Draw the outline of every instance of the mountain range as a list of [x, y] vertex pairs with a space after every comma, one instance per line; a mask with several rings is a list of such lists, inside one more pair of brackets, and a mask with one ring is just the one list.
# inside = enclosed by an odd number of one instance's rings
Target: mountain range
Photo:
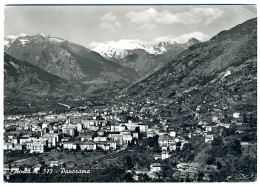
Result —
[[195, 38], [191, 38], [187, 43], [178, 43], [175, 41], [160, 42], [153, 46], [147, 44], [147, 43], [137, 40], [121, 40], [117, 42], [113, 42], [101, 43], [96, 46], [93, 50], [97, 52], [104, 57], [109, 60], [114, 61], [123, 66], [128, 67], [132, 69], [138, 73], [141, 77], [145, 77], [149, 75], [159, 68], [163, 66], [168, 62], [174, 57], [187, 48], [192, 45], [201, 42]]
[[[239, 105], [246, 105], [243, 109], [256, 108], [256, 43], [257, 39], [256, 32], [256, 18], [245, 22], [229, 30], [220, 33], [205, 42], [201, 42], [192, 37], [187, 43], [161, 42], [153, 46], [142, 43], [134, 42], [113, 43], [113, 45], [104, 44], [93, 51], [82, 46], [53, 36], [40, 34], [34, 35], [20, 34], [16, 36], [5, 36], [5, 81], [4, 87], [5, 93], [5, 112], [13, 113], [15, 109], [40, 110], [52, 99], [53, 105], [60, 101], [68, 101], [68, 97], [77, 97], [81, 99], [91, 96], [99, 100], [110, 101], [114, 98], [118, 97], [123, 100], [154, 100], [175, 103], [178, 111], [187, 111], [198, 103], [205, 102], [233, 105], [235, 107]], [[240, 100], [238, 105], [233, 95], [237, 96]]]
[[59, 38], [48, 35], [48, 36], [41, 34], [33, 35], [21, 34], [17, 36], [9, 36], [5, 37], [5, 52], [19, 60], [25, 61], [37, 66], [50, 73], [70, 81], [78, 81], [82, 83], [95, 85], [100, 84], [104, 84], [117, 81], [121, 81], [132, 82], [139, 78], [138, 74], [130, 69], [122, 66], [112, 61], [107, 60], [97, 53], [86, 48], [80, 45], [75, 44]]
[[175, 56], [192, 45], [199, 42], [196, 38], [192, 38], [186, 43], [178, 43], [175, 41], [160, 42], [153, 46], [137, 40], [122, 40], [118, 42], [101, 43], [96, 47], [92, 51], [84, 47], [50, 35], [38, 34], [36, 35], [20, 34], [18, 35], [5, 36], [5, 51], [12, 56], [20, 60], [26, 61], [62, 78], [69, 80], [76, 80], [83, 83], [95, 85], [100, 84], [104, 84], [119, 81], [125, 81], [129, 83], [132, 83], [141, 78], [145, 77], [161, 67], [171, 60]]
[[195, 110], [196, 106], [202, 103], [206, 103], [207, 105], [230, 106], [236, 109], [251, 112], [256, 112], [257, 84], [257, 18], [247, 21], [229, 30], [223, 31], [216, 35], [206, 42], [194, 44], [187, 49], [183, 51], [175, 57], [167, 64], [148, 77], [129, 87], [123, 90], [120, 97], [126, 100], [131, 99], [134, 101], [143, 100], [143, 99], [169, 103], [173, 104], [177, 115], [181, 111], [191, 113]]
[[199, 42], [200, 41], [195, 38], [191, 38], [187, 43], [176, 43], [178, 42], [172, 40], [159, 42], [158, 44], [154, 45], [150, 45], [143, 41], [135, 40], [122, 40], [115, 42], [114, 41], [102, 43], [98, 43], [96, 47], [94, 47], [93, 51], [95, 51], [102, 55], [103, 57], [117, 59], [123, 59], [130, 55], [132, 50], [136, 50], [138, 49], [143, 50], [147, 53], [151, 55], [157, 55], [166, 53], [170, 50], [171, 51], [175, 51], [175, 48], [178, 47], [185, 49], [194, 44]]
[[81, 83], [76, 83], [70, 82], [57, 76], [47, 72], [40, 68], [27, 62], [16, 59], [4, 52], [4, 99], [5, 103], [4, 105], [5, 113], [17, 113], [30, 112], [39, 109], [45, 110], [47, 105], [53, 107], [58, 107], [57, 103], [62, 100], [67, 99], [67, 97], [76, 97], [84, 95], [89, 86]]

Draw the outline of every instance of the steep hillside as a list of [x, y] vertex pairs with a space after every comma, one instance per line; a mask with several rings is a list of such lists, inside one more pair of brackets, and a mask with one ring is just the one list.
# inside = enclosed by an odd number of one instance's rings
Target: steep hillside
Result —
[[123, 40], [116, 42], [106, 43], [102, 43], [93, 50], [99, 53], [106, 58], [115, 62], [123, 66], [128, 67], [132, 69], [138, 73], [142, 78], [149, 75], [166, 64], [174, 57], [187, 48], [192, 45], [199, 42], [196, 38], [192, 38], [186, 43], [178, 43], [175, 41], [161, 42], [154, 46], [151, 46], [140, 41], [130, 40]]
[[152, 100], [163, 101], [175, 103], [178, 110], [187, 111], [194, 109], [196, 105], [204, 103], [222, 105], [231, 105], [235, 108], [239, 108], [248, 111], [256, 112], [256, 108], [257, 56], [257, 19], [252, 19], [227, 31], [223, 31], [207, 42], [194, 44], [182, 52], [164, 67], [160, 69], [150, 76], [126, 89], [122, 93], [124, 99], [127, 97], [134, 100], [140, 100], [144, 98]]
[[85, 92], [88, 87], [84, 84], [69, 82], [57, 76], [51, 74], [27, 62], [18, 60], [5, 53], [4, 56], [4, 105], [5, 113], [24, 113], [36, 111], [41, 108], [42, 110], [51, 109], [52, 104], [53, 105], [58, 108], [57, 104], [60, 100], [65, 99], [70, 96], [78, 97]]
[[132, 82], [136, 80], [139, 76], [137, 73], [130, 69], [108, 60], [99, 55], [99, 54], [79, 45], [71, 43], [62, 39], [51, 36], [47, 36], [40, 34], [34, 36], [30, 35], [22, 34], [23, 35], [5, 37], [5, 51], [12, 56], [20, 60], [26, 61], [36, 66], [37, 66], [50, 73], [58, 76], [64, 79], [71, 80], [76, 80], [82, 82], [86, 84], [104, 84], [122, 80], [128, 82]]
[[138, 73], [141, 77], [144, 77], [150, 74], [164, 65], [165, 65], [168, 59], [163, 58], [163, 56], [161, 55], [155, 55], [147, 53], [145, 50], [139, 49], [133, 49], [135, 50], [128, 51], [128, 55], [124, 58], [123, 59], [119, 59], [111, 58], [111, 60], [112, 60], [123, 66], [128, 67], [132, 69]]

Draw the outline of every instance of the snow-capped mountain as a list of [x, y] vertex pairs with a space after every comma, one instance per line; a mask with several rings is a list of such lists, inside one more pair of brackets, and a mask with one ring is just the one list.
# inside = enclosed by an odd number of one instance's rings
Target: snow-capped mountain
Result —
[[113, 41], [102, 43], [95, 43], [96, 47], [92, 50], [96, 52], [97, 52], [104, 57], [112, 59], [113, 58], [118, 60], [126, 58], [127, 56], [132, 54], [132, 50], [140, 49], [143, 50], [149, 54], [154, 55], [164, 54], [177, 48], [187, 49], [190, 46], [194, 44], [199, 42], [200, 41], [194, 38], [192, 38], [186, 43], [178, 43], [175, 41], [169, 41], [165, 42], [165, 41], [159, 43], [155, 45], [150, 45], [143, 41], [137, 40], [124, 40], [116, 41], [118, 42]]
[[102, 43], [92, 43], [92, 46], [96, 46], [92, 50], [98, 53], [102, 56], [109, 60], [115, 61], [117, 63], [123, 66], [131, 68], [143, 77], [144, 77], [152, 73], [157, 69], [163, 66], [184, 50], [190, 46], [201, 41], [194, 38], [191, 38], [187, 43], [179, 43], [174, 40], [162, 41], [155, 45], [149, 44], [148, 42], [137, 40], [121, 40], [117, 42], [113, 41]]
[[50, 35], [46, 35], [42, 34], [32, 35], [22, 33], [17, 35], [13, 35], [5, 36], [4, 39], [4, 49], [6, 50], [15, 42], [17, 42], [17, 45], [24, 47], [30, 42], [40, 38], [48, 41], [52, 43], [64, 42], [64, 40], [60, 38], [55, 37]]
[[118, 64], [112, 61], [106, 59], [99, 54], [80, 45], [49, 35], [39, 34], [34, 35], [22, 34], [18, 35], [5, 37], [5, 52], [11, 56], [19, 60], [28, 62], [50, 73], [70, 81], [78, 81], [87, 84], [100, 84], [113, 82], [121, 80], [128, 82], [134, 81], [140, 76], [131, 69]]
[[189, 39], [187, 43], [179, 43], [173, 40], [174, 41], [166, 41], [166, 42], [164, 41], [160, 42], [156, 45], [153, 47], [155, 51], [155, 54], [164, 54], [168, 52], [178, 52], [178, 51], [187, 49], [188, 47], [192, 45], [201, 42], [195, 38], [190, 38], [192, 39]]
[[153, 47], [149, 45], [144, 42], [137, 40], [121, 40], [116, 42], [114, 41], [113, 41], [102, 43], [95, 44], [98, 45], [92, 50], [96, 52], [97, 52], [104, 57], [108, 58], [112, 58], [121, 59], [125, 58], [130, 54], [129, 51], [130, 50], [141, 49], [145, 51], [150, 54], [155, 54], [156, 52]]
[[[256, 110], [257, 84], [256, 80], [257, 70], [257, 19], [255, 18], [234, 27], [229, 30], [223, 31], [205, 42], [192, 45], [192, 43], [198, 40], [191, 39], [187, 45], [191, 45], [190, 47], [154, 73], [141, 81], [129, 87], [122, 92], [125, 97], [130, 96], [133, 101], [142, 99], [147, 96], [149, 100], [174, 100], [178, 101], [181, 97], [185, 97], [185, 103], [178, 107], [186, 112], [191, 112], [192, 108], [196, 108], [198, 100], [205, 101], [210, 105], [216, 104], [217, 105], [225, 104], [232, 105], [237, 108], [238, 104], [241, 104], [241, 110], [245, 109], [243, 105], [251, 104], [247, 111]], [[251, 95], [249, 96], [244, 96], [243, 99], [234, 99], [238, 91], [240, 95]]]
[[[163, 66], [170, 61], [181, 52], [193, 44], [199, 42], [197, 39], [192, 38], [186, 43], [178, 43], [175, 41], [163, 41], [155, 45], [149, 45], [147, 42], [138, 40], [121, 40], [116, 42], [114, 41], [103, 43], [96, 43], [96, 47], [92, 51], [80, 45], [74, 44], [60, 38], [49, 35], [39, 34], [34, 35], [24, 34], [5, 36], [5, 51], [12, 56], [20, 60], [24, 60], [45, 70], [48, 72], [68, 80], [75, 80], [87, 83], [101, 78], [96, 76], [102, 71], [106, 72], [102, 74], [108, 80], [114, 81], [117, 76], [111, 75], [115, 73], [115, 65], [118, 71], [120, 78], [130, 81], [135, 80], [139, 77], [144, 77], [152, 73], [157, 69]], [[128, 72], [132, 71], [131, 75], [124, 77]], [[105, 78], [102, 78], [99, 82], [105, 82]], [[93, 74], [94, 70], [97, 73]], [[90, 63], [92, 61], [95, 63]]]
[[24, 38], [27, 36], [29, 35], [27, 34], [20, 33], [22, 34], [14, 35], [6, 36], [4, 39], [4, 46], [5, 50], [9, 47], [10, 47], [11, 44], [18, 38], [22, 39], [21, 40], [21, 43], [25, 44], [23, 43], [26, 41], [23, 41], [23, 37]]

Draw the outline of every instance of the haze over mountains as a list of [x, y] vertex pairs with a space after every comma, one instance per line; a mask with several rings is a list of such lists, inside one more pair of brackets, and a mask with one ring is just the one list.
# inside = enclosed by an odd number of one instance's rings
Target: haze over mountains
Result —
[[[202, 43], [192, 37], [187, 43], [161, 42], [154, 46], [149, 45], [135, 41], [109, 44], [103, 44], [92, 51], [84, 47], [56, 37], [41, 34], [35, 35], [22, 34], [15, 36], [5, 36], [5, 98], [5, 108], [20, 104], [17, 97], [15, 102], [13, 92], [17, 90], [19, 99], [30, 105], [29, 97], [36, 95], [47, 99], [49, 94], [51, 98], [60, 97], [64, 98], [68, 95], [79, 97], [87, 97], [90, 93], [94, 96], [99, 96], [109, 100], [115, 97], [123, 88], [128, 87], [122, 91], [120, 95], [132, 99], [166, 99], [179, 102], [183, 110], [193, 102], [203, 99], [207, 100], [215, 97], [224, 102], [232, 93], [249, 98], [253, 101], [256, 95], [256, 19], [252, 19], [227, 31], [221, 32], [208, 41]], [[185, 97], [191, 97], [184, 102], [180, 102]]]

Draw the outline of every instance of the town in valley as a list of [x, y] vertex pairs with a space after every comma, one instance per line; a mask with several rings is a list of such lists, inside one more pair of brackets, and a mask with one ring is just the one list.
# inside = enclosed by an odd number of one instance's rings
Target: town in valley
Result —
[[92, 5], [48, 5], [44, 6], [7, 4], [5, 8], [3, 68], [3, 180], [7, 183], [53, 183], [127, 182], [257, 182], [257, 6], [252, 4], [230, 5], [221, 4], [215, 5]]
[[[160, 108], [170, 108], [172, 104], [164, 102], [158, 103], [151, 100], [145, 100], [139, 103], [131, 102], [108, 106], [88, 106], [72, 108], [64, 113], [39, 112], [28, 115], [15, 115], [5, 116], [4, 153], [5, 158], [4, 171], [7, 180], [13, 176], [28, 174], [61, 174], [61, 169], [77, 170], [87, 168], [89, 173], [108, 169], [114, 166], [120, 170], [120, 174], [124, 175], [130, 181], [156, 181], [160, 180], [175, 181], [212, 181], [214, 174], [222, 169], [223, 164], [227, 163], [227, 157], [236, 156], [243, 154], [249, 156], [256, 151], [256, 143], [253, 135], [257, 135], [252, 130], [255, 124], [253, 116], [230, 110], [228, 106], [216, 105], [207, 105], [203, 103], [195, 108], [191, 117], [191, 122], [181, 123], [174, 123], [169, 120], [170, 116], [162, 116]], [[238, 175], [231, 175], [224, 181], [250, 180], [254, 178], [254, 174], [247, 175], [242, 173]], [[214, 113], [211, 115], [204, 118], [204, 113]], [[89, 179], [95, 179], [92, 174]], [[250, 166], [257, 166], [251, 162]], [[19, 174], [19, 170], [26, 171]], [[202, 153], [199, 148], [205, 149]], [[220, 154], [216, 158], [215, 153]], [[120, 167], [124, 167], [121, 171]]]

